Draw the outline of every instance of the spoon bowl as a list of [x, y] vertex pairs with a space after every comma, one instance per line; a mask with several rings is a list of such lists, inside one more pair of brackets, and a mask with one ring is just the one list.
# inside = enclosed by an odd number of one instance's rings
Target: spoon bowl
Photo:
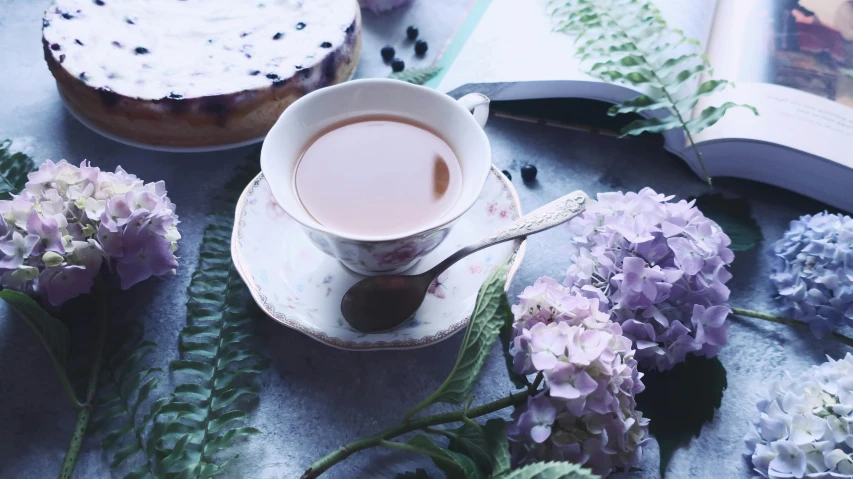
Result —
[[344, 318], [357, 330], [370, 333], [376, 333], [392, 329], [413, 316], [423, 302], [433, 277], [427, 272], [416, 276], [396, 275], [381, 276], [365, 278], [351, 287], [344, 296], [341, 303], [341, 308]]

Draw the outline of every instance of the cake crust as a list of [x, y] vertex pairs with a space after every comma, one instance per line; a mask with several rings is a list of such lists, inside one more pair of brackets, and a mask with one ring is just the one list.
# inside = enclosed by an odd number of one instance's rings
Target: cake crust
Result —
[[[287, 106], [311, 91], [345, 81], [354, 73], [361, 50], [361, 18], [359, 9], [355, 7], [352, 22], [343, 29], [343, 34], [336, 46], [324, 41], [313, 63], [295, 66], [291, 75], [267, 73], [261, 78], [245, 79], [256, 82], [260, 79], [261, 86], [228, 92], [228, 85], [218, 86], [224, 92], [195, 96], [190, 86], [160, 98], [150, 98], [152, 94], [137, 95], [93, 81], [84, 73], [74, 74], [63, 64], [66, 59], [63, 47], [51, 39], [47, 32], [50, 13], [64, 15], [55, 10], [46, 12], [43, 40], [44, 54], [49, 68], [56, 80], [59, 92], [70, 108], [85, 121], [107, 133], [133, 142], [160, 147], [214, 147], [254, 140], [264, 136]], [[245, 75], [258, 76], [264, 72], [246, 71]]]

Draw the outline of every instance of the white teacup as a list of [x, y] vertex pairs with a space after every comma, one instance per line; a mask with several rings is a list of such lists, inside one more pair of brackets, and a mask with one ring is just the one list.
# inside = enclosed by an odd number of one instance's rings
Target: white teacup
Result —
[[[288, 215], [302, 225], [313, 244], [357, 273], [370, 275], [397, 273], [410, 268], [422, 257], [434, 249], [445, 239], [454, 223], [475, 204], [488, 177], [491, 165], [491, 148], [483, 129], [488, 117], [489, 99], [481, 94], [471, 94], [457, 100], [429, 88], [389, 79], [366, 79], [352, 81], [312, 92], [295, 102], [286, 109], [267, 135], [261, 151], [261, 167], [276, 200]], [[298, 160], [310, 141], [326, 128], [355, 118], [374, 115], [386, 115], [408, 119], [432, 129], [452, 148], [460, 163], [462, 174], [462, 185], [459, 197], [449, 212], [439, 219], [404, 234], [391, 236], [367, 236], [351, 234], [322, 225], [306, 212], [296, 194], [294, 175]]]

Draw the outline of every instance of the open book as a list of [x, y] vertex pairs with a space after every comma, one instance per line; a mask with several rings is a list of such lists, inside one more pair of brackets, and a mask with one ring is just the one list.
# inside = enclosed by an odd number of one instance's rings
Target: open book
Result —
[[[786, 188], [853, 212], [853, 0], [653, 0], [670, 26], [698, 40], [714, 68], [715, 77], [732, 81], [736, 86], [703, 98], [692, 111], [693, 116], [707, 107], [730, 101], [757, 107], [759, 116], [744, 108], [731, 109], [720, 122], [694, 136], [710, 176], [728, 176], [754, 180]], [[495, 100], [510, 100], [555, 98], [585, 98], [617, 103], [640, 94], [626, 85], [607, 83], [588, 75], [575, 53], [577, 47], [572, 36], [553, 31], [553, 23], [540, 0], [475, 0], [470, 13], [438, 63], [445, 68], [430, 84], [442, 91], [461, 93], [477, 90]], [[666, 149], [683, 158], [698, 175], [702, 173], [695, 156], [689, 150], [684, 131], [675, 129], [664, 133]]]

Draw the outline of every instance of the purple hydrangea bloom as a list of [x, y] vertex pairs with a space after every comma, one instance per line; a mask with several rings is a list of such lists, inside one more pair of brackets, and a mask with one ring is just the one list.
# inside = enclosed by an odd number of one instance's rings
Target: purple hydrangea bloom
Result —
[[647, 434], [648, 421], [636, 409], [635, 395], [644, 389], [631, 346], [631, 340], [623, 336], [620, 325], [610, 321], [608, 313], [600, 310], [599, 300], [572, 294], [554, 279], [543, 277], [522, 292], [519, 304], [512, 306], [515, 319], [510, 350], [514, 357], [514, 371], [525, 375], [542, 372], [545, 386], [543, 391], [515, 410], [507, 429], [514, 461], [518, 465], [539, 461], [564, 460], [583, 465], [604, 478], [615, 469], [625, 470], [638, 463]]
[[770, 252], [775, 259], [774, 270], [771, 278], [777, 289], [780, 297], [796, 318], [808, 323], [814, 334], [821, 338], [840, 325], [853, 326], [853, 217], [825, 212], [813, 216], [806, 215], [792, 222], [783, 237], [774, 244]]
[[10, 200], [0, 201], [0, 280], [2, 286], [38, 296], [57, 308], [69, 299], [89, 292], [104, 262], [117, 271], [122, 288], [126, 289], [149, 277], [174, 273], [178, 262], [174, 255], [179, 237], [175, 207], [168, 198], [163, 182], [147, 184], [118, 167], [114, 173], [103, 172], [84, 161], [79, 168], [63, 160], [57, 163], [48, 160], [29, 176], [25, 189]]
[[782, 478], [853, 478], [853, 356], [849, 352], [844, 359], [828, 361], [805, 372], [798, 377], [787, 376], [771, 385], [769, 397], [757, 403], [758, 414], [753, 420], [744, 439], [753, 467], [760, 477], [773, 479]]
[[571, 264], [564, 282], [571, 292], [598, 300], [601, 311], [610, 311], [613, 320], [621, 325], [623, 334], [633, 342], [637, 360], [642, 367], [666, 370], [683, 361], [688, 353], [713, 357], [726, 342], [729, 289], [724, 284], [732, 277], [726, 268], [734, 259], [729, 238], [715, 222], [705, 217], [690, 201], [669, 202], [673, 199], [646, 188], [638, 193], [603, 193], [590, 202], [585, 213], [568, 223], [575, 242], [570, 247]]

